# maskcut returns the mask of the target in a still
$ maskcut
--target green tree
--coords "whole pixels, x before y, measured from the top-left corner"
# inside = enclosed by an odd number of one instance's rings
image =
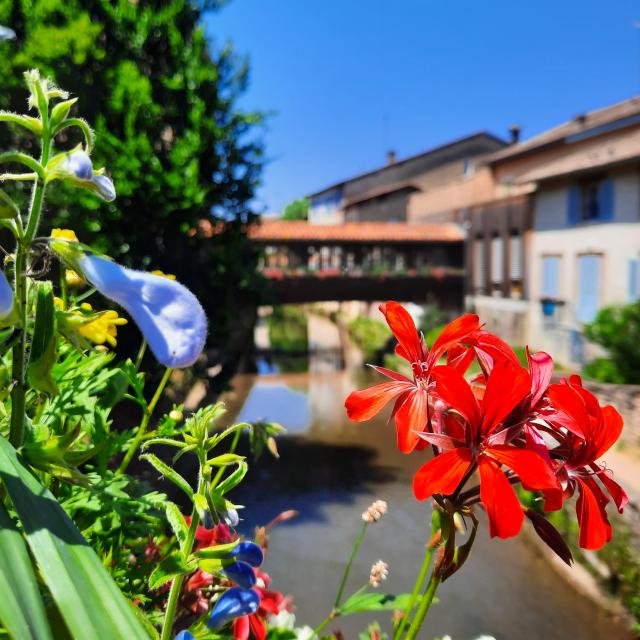
[[[282,216],[282,220],[307,220],[310,203],[309,197],[295,200],[288,204],[284,209]]]
[[[609,359],[599,358],[588,364],[585,368],[585,374],[606,382],[627,383],[640,384],[640,301],[627,305],[605,307],[599,311],[594,321],[585,326],[584,332],[586,337],[607,349]]]
[[[55,226],[74,228],[82,241],[128,265],[174,273],[200,297],[216,330],[210,334],[214,341],[225,344],[244,307],[251,306],[260,282],[256,273],[257,251],[248,241],[243,228],[254,218],[250,206],[262,164],[262,146],[258,136],[261,114],[241,111],[236,100],[246,87],[248,69],[228,45],[214,50],[206,40],[201,19],[220,3],[183,0],[0,0],[0,22],[16,31],[16,40],[0,42],[0,108],[22,110],[25,95],[22,72],[34,66],[80,99],[82,114],[94,125],[99,144],[93,159],[96,167],[106,166],[115,183],[119,197],[108,205],[79,191],[52,190],[48,205],[48,220]],[[26,142],[14,138],[23,134],[16,129],[0,140],[0,149]],[[72,147],[81,140],[58,138],[59,145]],[[210,222],[201,233],[203,219]]]

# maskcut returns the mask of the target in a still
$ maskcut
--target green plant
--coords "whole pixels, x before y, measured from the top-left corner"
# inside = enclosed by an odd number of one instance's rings
[[[306,352],[308,348],[307,319],[304,312],[301,308],[289,305],[275,307],[268,319],[268,329],[270,344],[273,349],[285,352]]]
[[[350,337],[361,350],[367,359],[372,359],[384,348],[388,341],[388,328],[384,322],[364,316],[360,316],[350,321],[347,327]]]
[[[598,311],[595,320],[584,327],[584,333],[587,338],[607,349],[610,364],[605,364],[601,359],[593,362],[586,370],[587,374],[605,382],[622,382],[632,384],[640,384],[640,301],[627,305],[606,307]]]

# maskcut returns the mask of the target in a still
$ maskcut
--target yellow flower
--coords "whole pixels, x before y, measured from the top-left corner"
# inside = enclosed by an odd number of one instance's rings
[[[55,228],[52,229],[50,237],[54,239],[60,239],[73,242],[79,242],[78,238],[73,230],[65,229]]]
[[[116,347],[117,326],[125,325],[128,321],[124,318],[119,317],[116,311],[112,310],[108,310],[101,313],[90,321],[78,327],[78,333],[85,338],[97,345],[102,345],[106,342],[112,347]],[[93,309],[89,303],[84,303],[80,305],[83,310],[90,311]]]
[[[157,275],[174,281],[176,280],[176,276],[172,274],[165,274],[163,271],[159,270],[154,270],[150,272],[154,275]]]
[[[86,281],[75,271],[71,269],[65,269],[65,278],[67,286],[80,288],[86,286]]]

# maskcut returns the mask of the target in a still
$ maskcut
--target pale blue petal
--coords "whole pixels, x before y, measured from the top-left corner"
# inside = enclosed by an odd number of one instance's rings
[[[207,320],[203,309],[197,299],[186,287],[175,281],[158,275],[132,270],[96,256],[84,256],[78,259],[78,264],[87,280],[102,294],[118,303],[129,313],[140,329],[151,350],[159,362],[168,367],[179,368],[191,366],[203,351],[207,333]]]
[[[113,181],[105,175],[94,175],[90,181],[96,186],[97,193],[106,201],[113,201],[116,197],[116,190]]]
[[[0,25],[0,41],[6,40],[10,40],[15,39],[16,35],[15,31],[7,27]]]
[[[187,630],[182,630],[181,632],[176,635],[174,640],[196,640],[194,635],[190,632]]]
[[[4,318],[8,316],[13,309],[13,291],[3,271],[0,271],[0,318]]]
[[[92,162],[89,156],[85,151],[80,150],[72,153],[63,160],[62,164],[62,168],[79,180],[87,181],[91,181],[94,176]]]

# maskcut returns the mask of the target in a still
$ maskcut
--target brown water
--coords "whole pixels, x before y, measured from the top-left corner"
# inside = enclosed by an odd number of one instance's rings
[[[423,453],[405,457],[396,450],[394,428],[387,424],[388,414],[368,424],[351,424],[344,415],[343,400],[351,390],[371,383],[365,371],[236,377],[226,400],[234,421],[266,419],[282,423],[290,434],[280,439],[281,460],[262,459],[250,472],[238,501],[246,506],[244,528],[248,532],[285,509],[298,509],[300,517],[274,530],[264,569],[272,576],[274,588],[295,595],[298,624],[317,625],[330,610],[343,567],[361,523],[361,512],[376,498],[389,502],[389,513],[370,529],[354,567],[349,585],[352,591],[366,582],[371,564],[381,558],[390,565],[390,575],[383,588],[391,594],[410,590],[420,567],[430,514],[428,505],[415,502],[411,489],[411,475],[424,460]],[[465,568],[439,589],[440,603],[433,607],[420,638],[429,639],[448,634],[455,640],[471,640],[485,633],[500,640],[624,640],[635,636],[567,585],[531,545],[521,539],[490,540],[484,518],[476,542]],[[366,614],[340,619],[328,630],[341,629],[348,640],[355,638],[371,618]],[[388,627],[387,614],[381,611],[376,618]]]

